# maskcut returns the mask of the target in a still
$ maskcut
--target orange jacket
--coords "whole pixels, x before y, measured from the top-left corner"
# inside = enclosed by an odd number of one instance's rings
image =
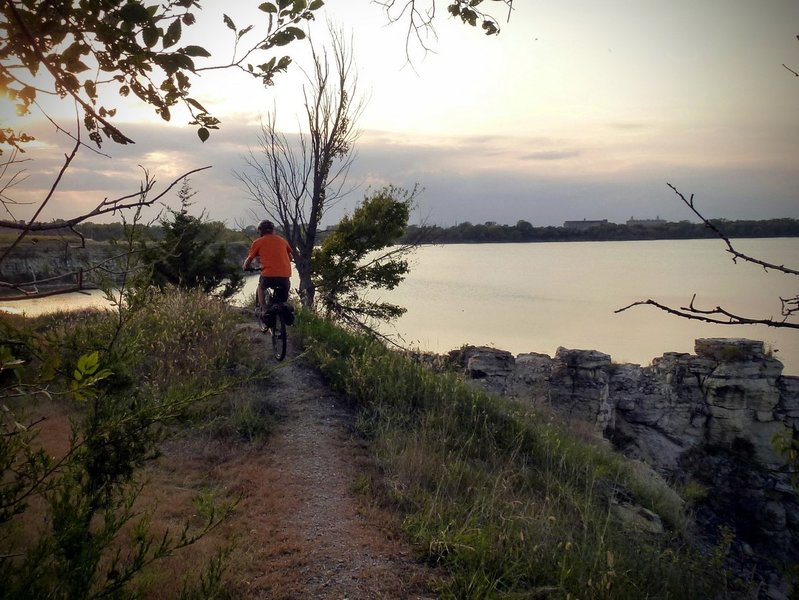
[[[277,234],[272,233],[264,235],[256,239],[251,246],[247,258],[248,261],[258,256],[261,266],[261,275],[267,277],[291,277],[291,265],[292,251],[290,246],[286,240]]]

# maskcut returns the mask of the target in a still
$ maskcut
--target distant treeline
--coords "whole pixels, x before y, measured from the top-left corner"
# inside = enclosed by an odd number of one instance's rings
[[[410,226],[402,242],[416,241],[420,240],[424,243],[485,243],[518,242],[594,241],[610,241],[713,238],[715,234],[703,224],[686,221],[628,225],[624,224],[604,223],[583,228],[553,226],[537,227],[524,220],[519,220],[514,226],[490,222],[475,224],[465,222],[453,227],[427,226]],[[787,218],[763,220],[731,220],[719,219],[710,221],[729,237],[736,238],[799,237],[799,220]],[[124,227],[122,223],[110,223],[102,224],[86,222],[74,227],[87,239],[99,242],[118,241],[125,238]],[[221,243],[247,243],[258,236],[253,226],[237,231],[226,228],[222,223],[216,223],[219,239]],[[150,239],[159,240],[163,238],[161,225],[140,226],[140,232]],[[67,228],[46,231],[40,234],[32,233],[31,237],[75,237],[74,233]],[[329,231],[319,231],[320,242]],[[0,228],[0,234],[14,230]]]
[[[107,241],[124,239],[124,226],[120,223],[101,224],[85,222],[74,228],[87,238],[96,241]],[[220,222],[210,222],[216,229],[219,237],[218,242],[247,242],[257,237],[254,227],[249,227],[243,231],[230,229]],[[159,225],[140,226],[140,232],[150,239],[159,240],[163,239],[163,228]]]
[[[489,222],[482,224],[463,223],[447,228],[436,226],[421,227],[410,226],[405,241],[420,239],[430,243],[477,243],[522,242],[588,241],[611,241],[712,238],[717,236],[704,224],[685,221],[677,222],[665,222],[648,225],[628,225],[605,223],[584,229],[550,226],[537,228],[527,221],[521,220],[514,225],[506,225]],[[726,235],[732,238],[799,237],[799,220],[786,218],[763,220],[710,220]]]
[[[38,232],[31,232],[28,237],[35,238],[77,238],[76,231],[86,239],[98,242],[120,241],[126,239],[125,226],[121,223],[100,223],[84,222],[74,227],[74,231],[67,227],[56,228]],[[229,229],[219,222],[214,222],[218,232],[220,242],[248,242],[255,238],[257,234],[253,226],[249,227],[242,231],[236,231]],[[145,225],[137,224],[138,235],[145,239],[158,241],[164,238],[162,225]],[[7,234],[16,233],[18,230],[0,226],[0,234]]]

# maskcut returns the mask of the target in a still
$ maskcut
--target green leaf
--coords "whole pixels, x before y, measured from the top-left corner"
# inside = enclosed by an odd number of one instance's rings
[[[163,39],[163,48],[171,47],[178,42],[182,34],[182,27],[180,19],[175,19],[169,26],[165,35]]]
[[[285,29],[285,33],[290,33],[294,38],[300,40],[305,38],[306,36],[305,32],[301,29],[297,27],[290,26]]]
[[[150,19],[150,15],[146,8],[142,4],[135,2],[131,2],[126,4],[120,9],[119,14],[120,17],[124,22],[134,24],[142,24],[148,22]]]
[[[309,6],[309,10],[314,11],[320,9],[323,5],[324,7],[324,1],[322,0],[313,0]]]
[[[70,61],[65,65],[67,70],[72,73],[80,73],[85,71],[89,69],[89,67],[79,59],[75,59]]]
[[[207,112],[207,111],[199,102],[192,98],[186,98],[185,101],[192,106],[203,112]]]
[[[161,36],[160,29],[153,25],[149,25],[143,29],[142,35],[145,45],[149,48],[153,48],[158,42]]]
[[[36,96],[36,89],[30,86],[25,85],[18,93],[18,98],[27,104],[31,103],[35,100]]]
[[[201,141],[201,142],[205,142],[210,136],[210,133],[208,129],[204,127],[200,127],[197,132],[198,136]]]
[[[499,29],[496,24],[490,21],[486,20],[482,24],[482,28],[485,32],[486,35],[494,35],[498,33]]]
[[[97,97],[96,86],[95,82],[91,80],[86,80],[84,83],[84,88],[89,98],[94,99]]]
[[[260,4],[258,8],[262,11],[268,13],[275,13],[278,11],[277,7],[273,4],[269,2],[265,2],[261,4]]]
[[[59,356],[52,354],[45,359],[41,367],[40,376],[43,381],[51,381],[56,375],[58,367],[61,365],[61,360]]]
[[[79,41],[74,41],[61,55],[61,62],[66,63],[70,61],[78,58],[82,55],[87,53],[87,49],[83,43]]]
[[[246,27],[238,32],[237,37],[239,39],[248,32],[253,29],[254,25],[249,25],[251,26]]]
[[[237,28],[232,20],[227,14],[223,14],[223,20],[225,24],[227,27],[235,32]]]
[[[200,46],[194,45],[190,45],[182,48],[178,51],[190,56],[197,57],[210,57],[211,55],[206,49]]]

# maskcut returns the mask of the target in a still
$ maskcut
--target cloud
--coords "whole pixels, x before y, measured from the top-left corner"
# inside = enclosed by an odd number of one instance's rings
[[[640,122],[612,122],[607,124],[608,127],[615,130],[633,132],[647,131],[653,128],[652,124]]]
[[[365,131],[357,146],[358,154],[349,176],[356,190],[328,212],[323,224],[332,224],[354,207],[368,188],[390,183],[410,188],[418,183],[424,190],[419,199],[420,213],[436,224],[451,225],[461,221],[513,223],[523,218],[537,225],[559,225],[566,220],[589,218],[623,222],[631,216],[642,218],[658,216],[675,221],[692,218],[665,185],[669,181],[688,194],[694,193],[709,217],[735,218],[799,217],[799,175],[789,160],[778,164],[757,160],[679,161],[678,145],[655,148],[661,154],[646,154],[647,146],[579,143],[563,136],[415,136],[384,131]],[[251,149],[258,155],[257,126],[232,123],[224,123],[204,145],[191,127],[133,124],[123,126],[125,131],[137,144],[122,147],[105,144],[102,151],[113,154],[113,159],[82,149],[49,205],[44,218],[66,218],[91,209],[104,199],[137,192],[146,171],[157,180],[158,193],[188,170],[209,165],[213,168],[191,176],[191,186],[196,192],[194,209],[234,226],[257,219],[257,208],[233,173],[246,168],[242,157]],[[20,218],[45,196],[72,143],[46,127],[37,132],[40,148],[28,152],[33,161],[25,165],[31,178],[13,192],[18,199],[35,203],[14,213]],[[174,189],[164,199],[175,203]]]
[[[519,156],[520,160],[527,161],[556,161],[574,158],[580,156],[582,153],[576,150],[562,150],[560,151],[544,151],[529,153]]]

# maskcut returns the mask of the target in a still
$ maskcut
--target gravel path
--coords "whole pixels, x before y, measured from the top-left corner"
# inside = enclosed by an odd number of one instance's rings
[[[263,560],[262,575],[251,582],[254,598],[334,598],[338,599],[405,598],[435,598],[430,589],[433,578],[430,570],[417,562],[400,534],[396,517],[356,496],[354,489],[358,477],[372,465],[362,443],[351,433],[354,416],[344,399],[328,390],[317,373],[297,358],[291,350],[289,357],[277,370],[274,381],[270,382],[271,401],[284,417],[266,446],[261,475],[250,473],[250,481],[257,481],[263,502],[253,502],[253,494],[243,509],[257,511],[259,506],[268,508],[254,518],[258,533],[251,543],[262,546],[256,554]],[[266,348],[267,340],[264,335],[259,342]]]

